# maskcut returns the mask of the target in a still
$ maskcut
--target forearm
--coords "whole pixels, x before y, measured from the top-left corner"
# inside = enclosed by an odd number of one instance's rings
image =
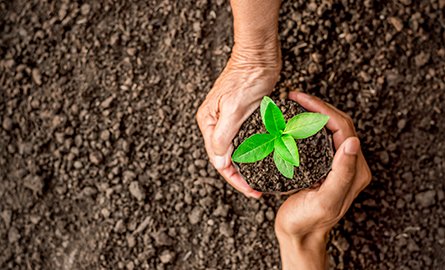
[[[231,0],[231,4],[234,20],[234,46],[231,57],[240,67],[245,68],[244,63],[258,67],[266,67],[278,70],[281,68],[281,54],[278,37],[278,21],[280,4],[280,0]]]
[[[328,267],[326,248],[326,236],[322,234],[323,235],[306,237],[302,239],[293,236],[277,235],[280,245],[280,252],[283,270],[299,269],[300,270],[324,270]]]
[[[235,42],[239,42],[243,43],[246,39],[250,43],[262,43],[266,39],[276,39],[278,32],[278,21],[280,4],[280,0],[231,0],[231,4],[233,12],[234,22],[234,30]]]

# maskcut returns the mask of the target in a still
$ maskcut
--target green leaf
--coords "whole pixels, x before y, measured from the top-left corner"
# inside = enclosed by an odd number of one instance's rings
[[[299,155],[297,146],[295,141],[292,137],[291,135],[286,134],[281,137],[277,138],[275,141],[274,147],[276,152],[285,160],[293,165],[298,167],[299,165]]]
[[[239,163],[252,163],[260,160],[264,158],[272,152],[274,147],[274,142],[276,137],[270,134],[255,134],[248,138],[238,146],[238,147],[235,151],[232,156],[232,161]]]
[[[264,124],[265,122],[265,113],[269,103],[273,103],[272,99],[267,96],[264,96],[262,100],[260,106],[260,110],[261,118],[263,122]]]
[[[295,116],[289,120],[284,131],[284,134],[289,134],[295,139],[304,139],[309,137],[315,134],[323,128],[329,120],[329,116],[318,113],[305,112]]]
[[[275,103],[271,102],[267,105],[267,108],[265,112],[265,121],[264,123],[266,128],[268,132],[274,135],[281,135],[282,131],[286,128],[286,123],[282,113],[278,106]]]
[[[290,163],[285,160],[275,151],[273,155],[274,162],[277,168],[281,174],[287,178],[292,179],[294,174],[294,166]]]

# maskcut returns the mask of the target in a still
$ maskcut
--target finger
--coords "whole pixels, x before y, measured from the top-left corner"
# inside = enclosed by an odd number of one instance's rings
[[[227,182],[237,190],[242,193],[247,197],[260,198],[262,194],[261,192],[255,190],[251,187],[249,185],[239,172],[232,163],[231,165],[226,168],[219,170],[219,173],[225,178]]]
[[[223,169],[231,164],[231,158],[228,150],[232,144],[232,141],[238,132],[243,121],[242,117],[243,113],[241,110],[234,110],[229,106],[225,106],[221,111],[217,122],[215,126],[214,131],[211,138],[211,147],[214,152],[214,164],[217,169]]]
[[[238,171],[235,167],[231,162],[231,160],[228,161],[229,166],[223,168],[217,169],[218,171],[232,187],[249,197],[257,198],[261,197],[262,193],[254,190],[247,183],[244,178],[240,175]],[[197,122],[203,136],[205,144],[205,148],[209,157],[210,162],[215,166],[214,152],[212,148],[211,138],[215,128],[215,121],[213,117],[209,114],[202,115],[203,111],[199,110],[197,117]],[[233,146],[230,146],[225,156],[230,158],[233,150]]]
[[[231,186],[248,197],[259,198],[262,196],[262,193],[257,191],[250,187],[246,181],[231,162],[230,161],[230,165],[226,167],[221,169],[217,169],[218,171]],[[231,146],[228,151],[227,157],[231,157],[231,153],[233,152],[233,146]],[[213,153],[212,149],[206,151],[209,152]],[[212,161],[212,158],[209,153],[209,157]],[[207,147],[207,143],[205,148],[209,148],[211,147]]]
[[[319,191],[323,200],[328,200],[330,204],[336,204],[343,203],[347,193],[349,192],[354,181],[353,181],[356,174],[357,166],[357,159],[360,152],[360,143],[357,137],[351,137],[346,139],[340,147],[334,157],[332,168],[325,181],[320,187]]]
[[[326,126],[333,132],[340,130],[341,126],[339,125],[343,119],[342,115],[337,112],[330,107],[326,105],[326,103],[314,96],[304,93],[297,91],[293,91],[289,93],[288,97],[298,103],[302,106],[308,111],[321,113],[329,116],[330,117],[329,121]]]
[[[355,194],[354,195],[354,199],[358,196],[360,192],[366,188],[370,183],[372,179],[372,174],[362,152],[360,152],[357,162],[357,167],[356,178],[351,188],[351,193]]]
[[[335,107],[332,104],[325,102],[324,101],[325,105],[326,105],[339,114],[345,118],[349,118],[349,115]]]
[[[214,130],[216,122],[216,118],[211,115],[205,107],[199,109],[196,118],[198,125],[199,128],[203,136],[206,151],[208,155],[210,161],[213,165],[214,161],[213,163],[214,152],[211,146],[211,139],[214,132]]]
[[[338,149],[341,144],[348,138],[356,135],[356,133],[352,122],[348,116],[342,112],[330,105],[315,97],[301,92],[294,91],[289,93],[289,98],[295,101],[309,111],[321,113],[329,116],[329,120],[326,127],[332,131],[334,140],[335,148]]]

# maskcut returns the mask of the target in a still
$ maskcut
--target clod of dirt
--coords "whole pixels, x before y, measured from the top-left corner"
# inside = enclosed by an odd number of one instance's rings
[[[232,237],[234,235],[234,231],[228,223],[224,222],[220,224],[219,229],[220,233],[224,236],[227,237]]]
[[[421,52],[421,53],[415,56],[415,60],[416,66],[420,67],[425,65],[429,61],[430,57],[430,55],[429,53]]]
[[[174,259],[175,255],[174,253],[168,250],[165,250],[161,253],[160,258],[161,262],[164,264],[170,263],[173,259]]]
[[[155,240],[155,244],[158,246],[169,246],[173,244],[173,241],[169,235],[163,231],[159,231],[159,232],[152,233],[151,235]]]
[[[137,200],[141,201],[145,199],[145,194],[138,181],[132,181],[129,186],[129,190],[132,196],[136,198]]]
[[[12,121],[9,117],[5,117],[3,120],[2,125],[3,129],[7,130],[8,131],[12,129]]]
[[[102,162],[103,157],[101,153],[97,151],[93,152],[89,155],[89,158],[90,160],[93,164],[98,165]]]
[[[397,31],[398,32],[400,32],[403,28],[403,22],[399,19],[395,17],[391,17],[390,16],[389,21]]]
[[[42,80],[40,70],[36,68],[32,69],[32,76],[33,80],[37,85],[41,85],[42,84]]]
[[[275,165],[271,154],[264,159],[254,163],[244,163],[238,164],[239,170],[250,186],[256,190],[263,192],[283,192],[296,191],[310,187],[324,178],[330,170],[334,152],[331,135],[324,127],[320,132],[306,139],[301,140],[297,140],[297,144],[300,157],[300,166],[294,169],[294,179],[289,179],[283,176],[278,170]],[[246,139],[254,134],[267,132],[266,131],[262,122],[259,107],[243,124],[237,136],[233,142],[235,149]],[[290,100],[274,100],[283,113],[286,122],[294,116],[305,111],[302,107],[295,102]]]
[[[200,221],[204,211],[203,210],[201,207],[197,206],[198,207],[195,207],[189,215],[189,220],[192,225],[196,224]]]
[[[3,210],[0,215],[4,223],[6,228],[9,228],[10,224],[11,224],[12,212],[9,210]]]
[[[426,208],[434,204],[435,202],[436,191],[434,190],[430,190],[416,194],[415,199],[416,201],[421,207]]]
[[[16,227],[12,227],[9,230],[8,235],[8,239],[9,243],[12,243],[10,244],[17,242],[20,238],[20,234]]]
[[[24,178],[24,186],[28,188],[34,192],[34,193],[41,194],[42,190],[44,186],[44,183],[42,178],[38,176],[34,175],[29,175]]]

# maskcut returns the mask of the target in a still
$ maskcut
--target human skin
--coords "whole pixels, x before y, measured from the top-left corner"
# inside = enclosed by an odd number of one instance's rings
[[[342,218],[357,196],[371,181],[371,173],[360,148],[360,144],[351,119],[348,115],[315,97],[299,92],[291,92],[288,97],[297,102],[309,111],[317,112],[330,116],[327,126],[333,133],[334,144],[336,149],[331,171],[323,183],[316,188],[301,191],[289,197],[283,204],[278,211],[275,223],[275,230],[280,246],[280,251],[283,269],[299,269],[304,270],[327,269],[326,247],[328,234],[334,225]]]
[[[270,94],[279,77],[281,66],[281,54],[278,37],[278,21],[280,1],[272,0],[231,0],[234,20],[234,44],[230,58],[227,64],[197,112],[197,121],[205,142],[205,147],[210,161],[222,176],[236,189],[249,197],[259,198],[262,193],[252,189],[238,172],[231,160],[233,149],[232,141],[238,132],[242,124],[253,112],[259,105],[263,96]]]
[[[211,162],[221,175],[236,189],[249,197],[259,198],[262,194],[252,189],[238,172],[231,160],[233,149],[232,141],[242,124],[258,107],[263,96],[269,95],[278,79],[281,66],[281,56],[278,38],[278,17],[280,1],[272,0],[231,0],[234,19],[234,43],[231,56],[226,66],[197,112],[197,121],[204,138],[206,151]],[[369,183],[371,176],[368,166],[363,156],[351,119],[344,113],[314,97],[301,93],[293,92],[288,96],[310,111],[318,112],[331,116],[327,126],[333,133],[334,144],[337,151],[333,163],[332,170],[322,185],[317,188],[301,191],[289,197],[280,208],[275,223],[275,230],[280,246],[283,269],[325,269],[327,265],[326,252],[327,235],[332,228],[345,213],[361,190]]]

